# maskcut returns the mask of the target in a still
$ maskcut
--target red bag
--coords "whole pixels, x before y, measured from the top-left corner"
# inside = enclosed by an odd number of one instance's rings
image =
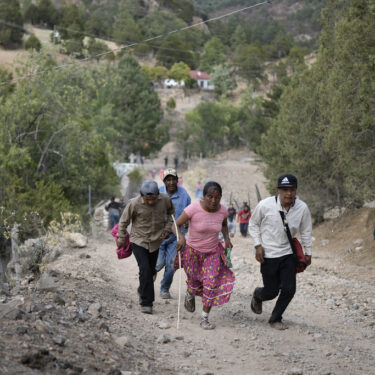
[[[298,240],[297,238],[292,238],[292,237],[286,218],[285,220],[285,215],[283,211],[279,211],[285,231],[287,235],[295,260],[296,266],[296,273],[304,272],[307,266],[302,246]],[[277,203],[277,196],[275,196],[275,199]]]
[[[125,243],[124,247],[118,248],[116,250],[116,254],[117,252],[118,259],[123,259],[128,257],[132,255],[132,250],[131,250],[129,234],[127,234],[125,238]],[[118,225],[117,223],[111,231],[111,234],[117,241],[118,237]]]
[[[301,243],[299,242],[297,238],[293,238],[293,243],[295,251],[296,261],[296,272],[298,273],[302,272],[306,269],[307,265],[305,259],[305,257]]]

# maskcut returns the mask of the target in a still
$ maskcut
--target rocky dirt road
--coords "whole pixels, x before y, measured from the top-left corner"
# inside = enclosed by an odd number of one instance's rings
[[[272,330],[266,323],[275,302],[265,303],[263,315],[253,315],[249,307],[253,289],[261,283],[259,268],[251,251],[252,243],[249,238],[241,238],[238,233],[234,239],[233,261],[236,283],[230,303],[212,310],[211,319],[218,326],[212,331],[204,331],[199,327],[201,304],[197,298],[197,311],[191,315],[182,306],[180,329],[176,327],[177,319],[179,270],[176,274],[171,292],[174,298],[168,302],[159,298],[160,273],[155,284],[157,294],[153,315],[144,315],[139,312],[137,293],[138,273],[134,257],[118,261],[115,253],[113,240],[107,232],[91,239],[88,248],[83,251],[71,249],[50,266],[46,274],[55,281],[55,288],[46,289],[33,281],[15,289],[12,293],[22,296],[31,295],[23,304],[23,313],[17,319],[0,319],[0,374],[76,373],[133,374],[312,374],[326,375],[331,374],[375,374],[375,284],[373,265],[350,266],[350,273],[325,246],[321,245],[323,239],[317,237],[314,242],[312,266],[298,278],[297,294],[283,316],[289,329],[285,331]],[[263,177],[250,158],[232,154],[220,160],[208,161],[201,166],[205,171],[207,179],[215,179],[223,184],[225,201],[230,190],[240,199],[247,199],[247,191],[250,187],[250,201],[255,202],[254,182],[258,184],[262,194],[266,194]]]

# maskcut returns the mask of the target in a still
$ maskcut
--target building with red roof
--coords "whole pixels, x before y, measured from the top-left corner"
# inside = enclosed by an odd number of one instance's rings
[[[214,85],[210,80],[210,74],[203,72],[195,70],[190,70],[189,75],[190,73],[191,78],[195,79],[197,81],[198,87],[204,90],[214,90]]]

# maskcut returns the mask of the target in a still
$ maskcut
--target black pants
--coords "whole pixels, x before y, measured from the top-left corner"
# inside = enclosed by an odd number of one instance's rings
[[[140,304],[143,306],[152,306],[155,298],[153,277],[156,272],[155,268],[158,256],[158,250],[150,253],[149,250],[133,243],[131,243],[131,248],[136,259],[138,264],[139,270],[139,285],[138,292],[140,296]]]
[[[261,265],[261,270],[264,287],[256,289],[255,297],[263,301],[271,300],[279,296],[276,303],[269,320],[270,323],[280,321],[282,320],[282,315],[292,299],[296,290],[296,279],[295,260],[293,255],[288,255],[278,258],[265,258],[263,263]]]
[[[247,235],[248,227],[249,223],[240,223],[240,231],[243,237],[246,237]]]

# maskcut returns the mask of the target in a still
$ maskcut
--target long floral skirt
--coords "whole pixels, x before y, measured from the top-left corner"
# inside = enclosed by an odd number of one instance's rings
[[[221,305],[229,301],[233,289],[235,278],[234,273],[228,268],[223,247],[220,243],[216,251],[209,253],[204,253],[187,246],[181,253],[181,262],[187,276],[187,290],[192,294],[196,296],[201,296],[203,305],[208,307]],[[175,262],[175,270],[179,269],[178,259],[177,255]]]

